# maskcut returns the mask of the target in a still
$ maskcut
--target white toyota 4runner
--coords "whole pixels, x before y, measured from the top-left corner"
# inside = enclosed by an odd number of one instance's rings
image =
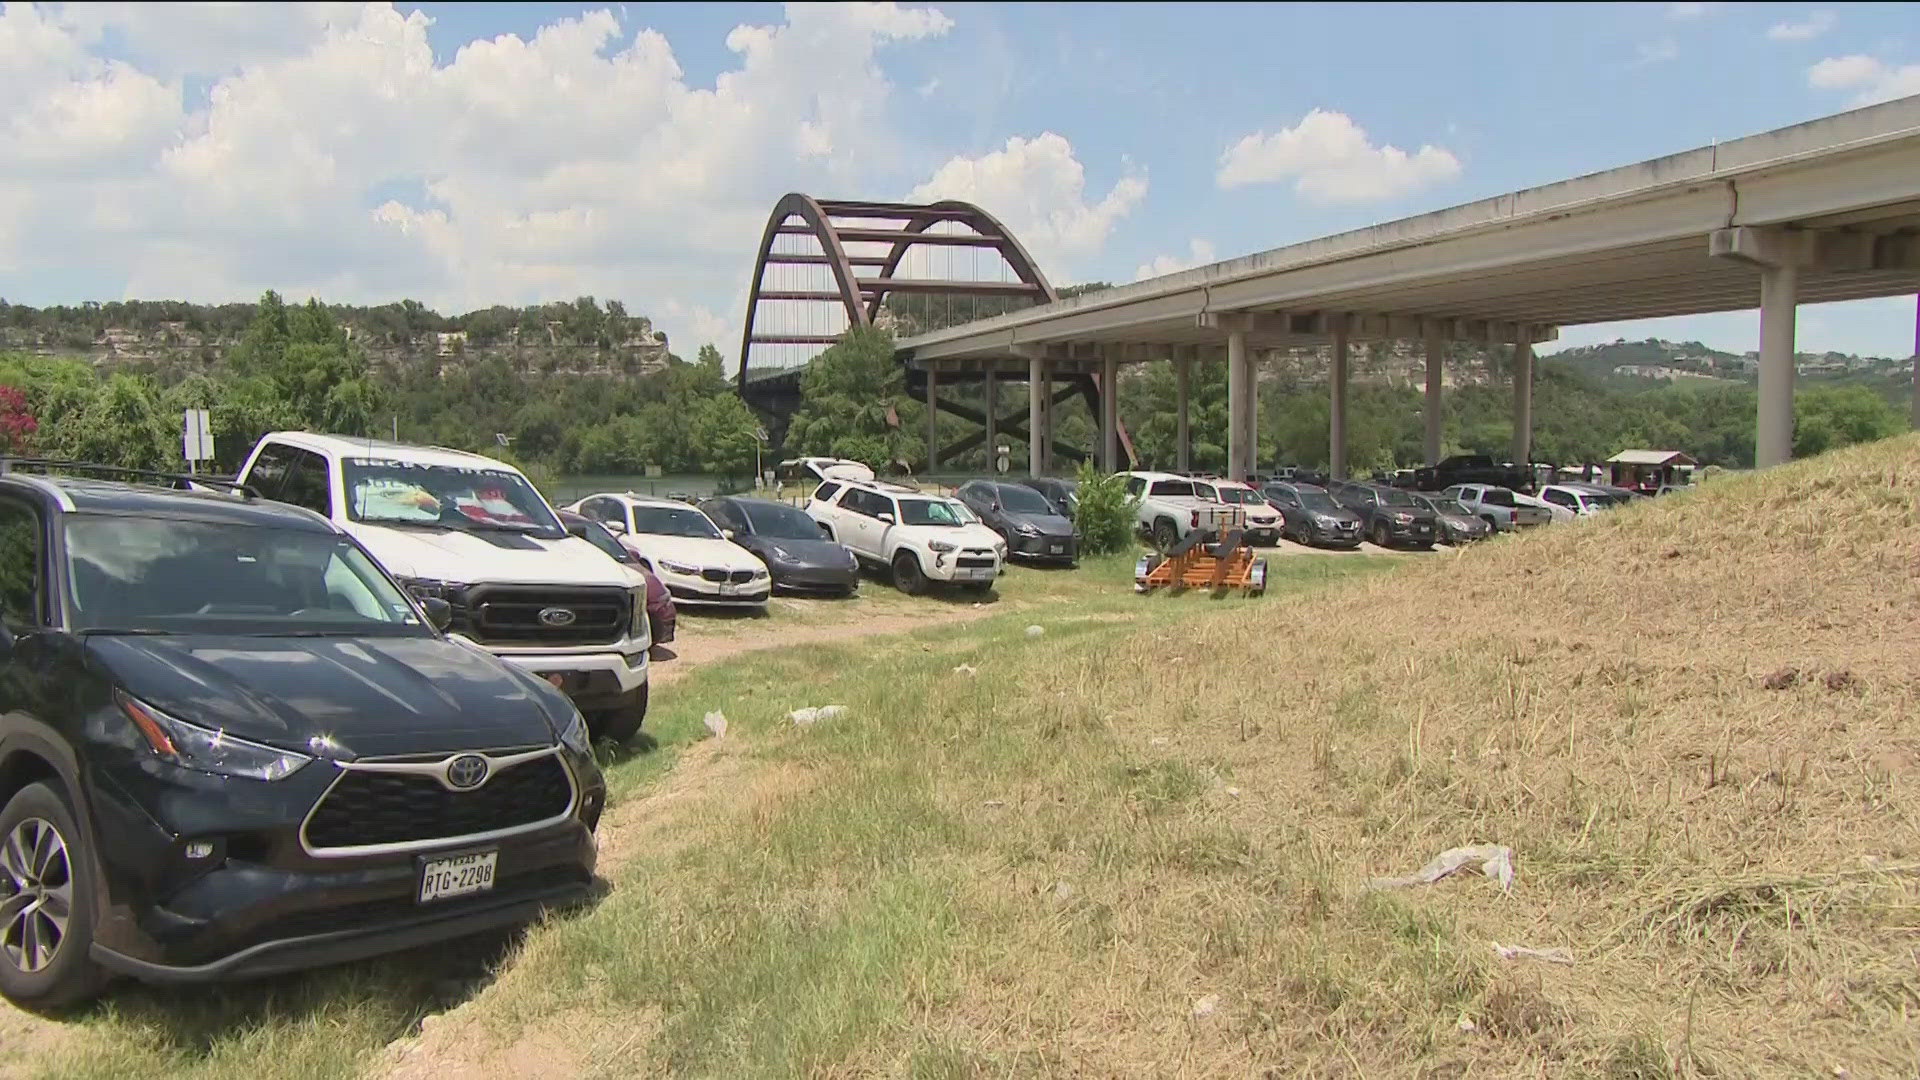
[[[539,673],[570,696],[586,716],[594,736],[625,742],[637,733],[647,711],[649,641],[644,579],[565,530],[550,505],[517,469],[499,461],[460,451],[299,432],[274,432],[261,438],[237,478],[264,497],[305,507],[331,519],[359,542],[418,598],[443,598],[453,613],[448,630],[523,668]]]
[[[958,500],[880,481],[826,479],[816,488],[806,509],[828,538],[847,546],[862,562],[890,568],[899,589],[910,594],[922,592],[930,582],[952,582],[974,591],[987,592],[1001,572],[1006,554],[1005,541]]]

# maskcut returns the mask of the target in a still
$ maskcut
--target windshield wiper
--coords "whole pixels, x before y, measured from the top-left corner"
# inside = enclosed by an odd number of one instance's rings
[[[89,628],[79,632],[84,636],[172,636],[177,632],[152,628],[126,628],[101,627]]]
[[[472,531],[491,531],[522,534],[542,534],[549,531],[537,525],[520,526],[497,522],[483,522],[470,520],[448,528]]]

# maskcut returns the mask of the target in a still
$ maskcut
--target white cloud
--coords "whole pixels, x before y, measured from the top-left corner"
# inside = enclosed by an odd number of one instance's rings
[[[1218,261],[1214,244],[1208,240],[1196,238],[1190,241],[1188,255],[1184,257],[1177,255],[1160,255],[1148,263],[1141,264],[1136,268],[1134,280],[1138,281],[1169,275],[1200,266],[1208,265]]]
[[[1891,65],[1869,56],[1855,55],[1822,59],[1808,69],[1808,84],[1815,89],[1857,91],[1852,103],[1861,106],[1887,101],[1920,93],[1920,64]]]
[[[1663,38],[1658,40],[1639,44],[1636,49],[1636,66],[1672,61],[1679,55],[1678,45],[1673,38]]]
[[[1049,277],[1099,252],[1118,222],[1130,214],[1149,190],[1145,177],[1130,173],[1121,177],[1102,197],[1089,199],[1084,170],[1067,139],[1050,131],[1033,138],[1011,137],[1003,148],[975,158],[955,157],[943,164],[927,181],[914,188],[906,198],[913,202],[957,199],[972,202],[988,210],[1025,245]]]
[[[1808,13],[1805,19],[1797,22],[1782,22],[1774,24],[1766,33],[1770,39],[1781,41],[1795,41],[1810,40],[1824,34],[1835,25],[1836,15],[1830,10],[1815,10]]]
[[[1293,127],[1270,134],[1260,132],[1246,136],[1222,153],[1216,179],[1222,189],[1293,178],[1296,192],[1317,202],[1361,202],[1394,199],[1459,176],[1462,164],[1451,151],[1428,144],[1410,154],[1394,146],[1371,144],[1365,131],[1345,114],[1314,109]]]
[[[896,91],[878,65],[881,51],[945,33],[953,23],[937,9],[888,3],[790,6],[780,23],[736,26],[725,40],[735,59],[708,88],[688,83],[666,38],[602,9],[550,22],[525,39],[511,34],[467,43],[448,59],[436,60],[426,15],[386,4],[39,7],[17,3],[0,6],[0,161],[0,294],[25,303],[81,300],[37,293],[45,281],[101,280],[100,299],[114,294],[227,301],[272,288],[353,303],[415,297],[446,310],[590,295],[623,298],[635,314],[653,314],[683,353],[710,339],[728,349],[723,311],[743,289],[753,246],[774,200],[787,190],[870,191],[908,174],[903,136],[891,117]],[[186,93],[188,77],[211,85],[202,101]],[[1081,240],[1069,221],[1061,237]]]

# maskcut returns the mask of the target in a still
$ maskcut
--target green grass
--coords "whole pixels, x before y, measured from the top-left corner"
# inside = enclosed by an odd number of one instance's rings
[[[481,993],[456,1015],[502,1045],[562,1016],[587,1026],[561,1073],[622,1075],[636,1059],[672,1075],[762,1075],[832,1070],[853,1061],[910,1075],[969,1075],[978,1067],[1034,1067],[1047,1056],[984,1049],[962,1032],[926,1030],[923,1018],[963,995],[955,976],[1005,944],[989,933],[1011,899],[981,890],[983,868],[1029,864],[1065,847],[1092,846],[1112,871],[1162,862],[1230,869],[1248,857],[1232,830],[1164,824],[1142,836],[1078,835],[1072,818],[1043,807],[1023,829],[1002,828],[1037,768],[1051,775],[1070,761],[1101,804],[1144,819],[1174,816],[1215,782],[1202,766],[1143,757],[1076,693],[1106,665],[1140,662],[1107,650],[1128,629],[1225,616],[1392,565],[1392,559],[1275,557],[1267,597],[1133,594],[1131,556],[1089,560],[1076,572],[1015,568],[1002,582],[982,619],[923,631],[746,653],[688,674],[657,694],[648,724],[651,749],[607,763],[614,810],[682,782],[686,821],[652,833],[609,870],[614,889],[596,908],[538,926],[520,943],[469,943],[258,984],[182,992],[124,986],[80,1020],[30,1075],[53,1077],[347,1077],[385,1068],[381,1048],[416,1031],[422,1018]],[[1077,940],[1099,941],[1118,916],[1068,891],[1058,903]],[[707,735],[701,717],[714,708],[728,714],[730,735],[684,766],[712,772],[678,776],[685,755]],[[849,715],[799,730],[784,719],[794,707],[847,704]],[[860,603],[882,612],[943,600],[906,598],[870,582]],[[634,1048],[632,1024],[577,1019],[647,1015],[659,1025]],[[999,808],[971,793],[1000,791]],[[747,624],[777,634],[774,619]]]

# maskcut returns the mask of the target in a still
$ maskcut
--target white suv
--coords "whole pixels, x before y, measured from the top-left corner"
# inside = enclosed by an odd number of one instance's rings
[[[597,494],[580,500],[567,509],[601,523],[641,560],[641,565],[657,575],[677,604],[764,608],[770,597],[771,581],[767,567],[755,554],[737,545],[697,507],[678,501],[625,494]]]
[[[806,509],[828,537],[848,547],[861,561],[890,568],[899,589],[910,594],[922,592],[930,582],[952,582],[974,591],[988,591],[1001,572],[1007,551],[1005,541],[958,500],[887,482],[828,479],[817,486]]]
[[[647,711],[649,636],[644,578],[567,531],[542,496],[516,468],[495,460],[461,451],[300,432],[277,432],[261,437],[237,479],[268,498],[298,505],[327,517],[357,540],[416,597],[446,600],[453,614],[448,630],[521,667],[539,673],[570,696],[587,717],[593,735],[625,742],[637,733]]]

